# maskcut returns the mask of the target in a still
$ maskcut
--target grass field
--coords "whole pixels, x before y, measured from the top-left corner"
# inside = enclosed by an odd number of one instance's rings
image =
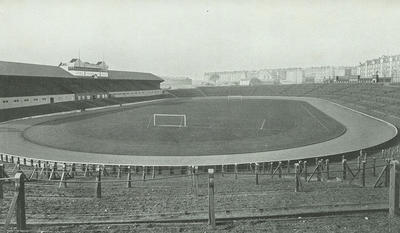
[[[344,133],[346,128],[338,122],[307,103],[302,101],[280,100],[232,99],[223,98],[219,99],[173,99],[159,103],[115,110],[99,113],[94,112],[87,114],[45,122],[27,129],[24,133],[24,138],[39,144],[62,149],[87,152],[134,155],[193,155],[226,154],[267,151],[290,148],[312,144],[332,139]],[[155,113],[170,114],[185,114],[187,118],[187,127],[155,127],[152,122]]]

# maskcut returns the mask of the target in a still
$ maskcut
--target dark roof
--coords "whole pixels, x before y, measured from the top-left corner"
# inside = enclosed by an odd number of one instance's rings
[[[66,78],[75,77],[69,73],[61,68],[57,66],[41,65],[24,63],[10,62],[0,61],[0,75],[11,76],[20,76],[43,77],[51,77]]]
[[[163,82],[163,79],[153,74],[149,73],[135,72],[123,71],[109,70],[108,73],[108,77],[111,79],[139,80],[159,81]]]

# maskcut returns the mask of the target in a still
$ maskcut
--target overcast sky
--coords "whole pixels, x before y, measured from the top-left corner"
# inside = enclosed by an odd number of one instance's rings
[[[82,60],[93,62],[104,59],[112,69],[152,72],[159,75],[202,77],[203,73],[209,71],[242,70],[282,67],[299,67],[329,65],[355,65],[364,60],[387,54],[400,54],[400,5],[394,1],[212,1],[79,1],[72,0],[64,1],[8,1],[0,0],[0,60],[57,65],[62,61],[66,61],[80,54]]]

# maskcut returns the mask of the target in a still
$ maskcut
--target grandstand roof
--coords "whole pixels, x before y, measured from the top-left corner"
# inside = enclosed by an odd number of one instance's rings
[[[135,72],[123,71],[109,70],[108,72],[109,76],[107,76],[111,79],[119,79],[136,80],[140,80],[159,81],[163,82],[163,79],[153,74],[149,73]]]
[[[75,77],[69,73],[61,68],[57,66],[43,65],[23,63],[13,62],[0,61],[0,75],[11,76],[19,76],[42,77],[49,77],[68,78]]]

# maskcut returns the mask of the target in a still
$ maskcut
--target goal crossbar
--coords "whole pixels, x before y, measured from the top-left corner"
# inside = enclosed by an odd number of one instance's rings
[[[186,127],[187,125],[186,114],[153,114],[153,126],[170,127]],[[180,118],[180,120],[176,123],[178,124],[165,123],[167,124],[159,124],[156,119],[158,118]]]

